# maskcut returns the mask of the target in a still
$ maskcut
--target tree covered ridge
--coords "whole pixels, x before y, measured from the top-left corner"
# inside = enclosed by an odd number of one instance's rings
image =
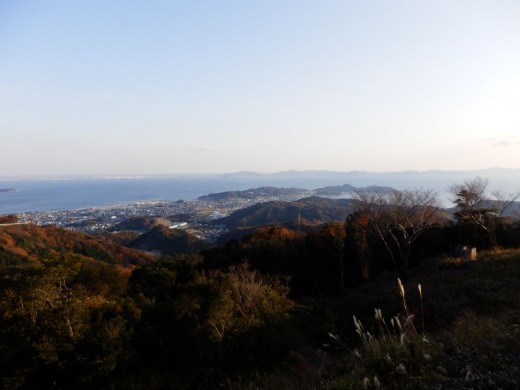
[[[195,368],[216,369],[230,361],[241,367],[270,362],[274,349],[262,354],[252,353],[258,346],[276,344],[265,340],[278,338],[295,304],[287,297],[289,290],[286,282],[274,276],[263,275],[243,263],[219,270],[203,268],[201,256],[196,255],[157,259],[134,250],[115,246],[111,242],[53,227],[42,228],[31,225],[1,228],[0,303],[0,372],[4,388],[89,388],[94,385],[108,386],[130,369],[168,371],[174,364],[179,378],[174,382],[189,381],[184,372],[194,373]],[[139,253],[140,261],[136,268],[127,264],[129,253],[132,259]],[[121,272],[123,267],[131,267],[134,272]],[[242,349],[244,342],[250,343],[251,348]]]
[[[236,250],[252,259],[219,263],[213,253],[162,258],[135,266],[129,278],[119,272],[118,265],[92,259],[76,253],[58,253],[1,264],[0,272],[0,367],[4,388],[202,388],[213,389],[218,382],[225,388],[295,388],[306,389],[363,388],[358,359],[348,351],[357,344],[351,315],[356,315],[371,333],[373,309],[380,308],[389,315],[405,315],[399,307],[400,297],[395,285],[395,272],[370,275],[370,281],[362,283],[363,274],[352,284],[351,268],[345,268],[344,287],[340,282],[340,250],[349,247],[349,233],[341,223],[333,223],[307,234],[278,226],[260,228],[258,232],[220,250]],[[411,267],[404,282],[407,288],[421,282],[425,296],[423,312],[417,294],[409,292],[407,309],[418,329],[424,319],[427,331],[439,332],[428,345],[417,339],[417,352],[426,352],[442,366],[445,378],[431,383],[464,383],[466,357],[460,350],[481,354],[499,353],[500,373],[477,358],[472,363],[472,375],[486,376],[484,369],[491,370],[493,383],[507,383],[516,371],[514,348],[520,324],[520,261],[518,250],[481,256],[481,260],[472,263],[449,257],[425,261]],[[371,358],[364,363],[377,370],[381,380],[403,389],[407,379],[386,371],[385,358],[364,347],[359,351]],[[282,263],[311,249],[316,256],[316,264]],[[289,267],[278,271],[286,272],[294,264],[293,274],[266,272],[272,267]],[[399,353],[388,350],[393,359],[404,359]],[[303,252],[289,250],[300,245],[308,246]],[[327,333],[333,333],[341,343],[331,340]],[[485,340],[478,335],[483,331],[490,332]],[[300,288],[304,280],[313,287]],[[444,343],[449,349],[442,349],[437,343]],[[259,260],[275,255],[265,263]],[[466,326],[470,334],[461,331]]]
[[[242,209],[236,211],[225,217],[218,219],[217,223],[226,225],[229,229],[252,226],[262,226],[270,224],[277,224],[290,222],[317,225],[329,221],[337,220],[342,221],[353,211],[352,202],[346,199],[331,199],[314,196],[290,202],[276,201],[272,201],[258,204]]]
[[[141,263],[152,261],[153,257],[136,250],[116,244],[111,240],[104,239],[100,237],[97,238],[89,235],[59,228],[51,225],[42,227],[31,224],[25,224],[0,227],[0,261],[5,262],[22,261],[28,259],[36,260],[50,256],[67,255],[74,254],[83,258],[113,263],[128,267]]]

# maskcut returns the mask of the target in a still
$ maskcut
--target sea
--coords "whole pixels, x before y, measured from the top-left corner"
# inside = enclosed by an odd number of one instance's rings
[[[364,187],[373,185],[393,187],[397,190],[419,188],[436,190],[445,207],[451,206],[447,189],[450,185],[479,176],[489,180],[489,191],[500,190],[508,193],[520,190],[520,170],[493,169],[484,171],[468,171],[462,172],[440,171],[421,172],[413,171],[389,173],[310,171],[290,171],[273,174],[259,174],[247,172],[218,175],[195,175],[149,176],[131,177],[127,176],[95,177],[61,177],[0,179],[0,215],[39,211],[79,209],[117,205],[123,205],[135,202],[157,200],[193,200],[200,196],[219,192],[251,189],[266,186],[290,188],[314,189],[329,186],[348,184],[358,187]],[[4,191],[10,189],[15,191]]]

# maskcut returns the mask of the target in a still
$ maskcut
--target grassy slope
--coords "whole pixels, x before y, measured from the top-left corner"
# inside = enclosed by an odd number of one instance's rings
[[[407,302],[410,313],[415,315],[416,328],[422,333],[421,305],[417,285],[421,283],[424,300],[425,333],[434,343],[438,343],[438,350],[434,351],[436,366],[431,368],[440,378],[429,385],[434,388],[434,383],[444,384],[445,388],[462,388],[466,386],[472,388],[520,388],[520,294],[520,253],[517,249],[507,251],[482,253],[477,261],[471,262],[454,259],[444,259],[432,260],[413,270],[405,282]],[[352,311],[353,306],[364,312],[371,307],[381,307],[389,317],[402,310],[401,299],[395,278],[388,276],[380,280],[376,290],[372,289],[373,294],[368,300],[362,289],[351,295],[346,301],[346,305]],[[414,388],[417,382],[411,382],[408,387],[400,382],[401,388]]]
[[[385,389],[415,389],[426,388],[461,389],[516,389],[520,387],[520,302],[520,250],[480,253],[477,261],[470,262],[453,259],[432,259],[410,271],[404,283],[409,314],[414,315],[414,331],[410,326],[403,331],[404,341],[400,340],[400,331],[395,337],[389,319],[398,314],[404,326],[404,309],[395,274],[384,275],[365,285],[350,291],[334,302],[323,302],[308,315],[316,322],[311,327],[315,333],[319,329],[324,335],[323,342],[331,346],[314,345],[311,349],[297,351],[277,373],[261,376],[254,380],[231,384],[229,388],[292,389],[352,389],[375,388],[373,377],[377,376]],[[365,329],[374,336],[371,342],[361,342],[352,318],[354,314],[360,319]],[[382,338],[374,313],[374,308],[380,308],[390,331]],[[417,287],[420,282],[422,287],[425,329],[423,333],[421,302]],[[338,336],[338,341],[326,336],[327,330]],[[370,379],[366,388],[362,381],[365,377]],[[353,350],[359,350],[361,359],[354,354]]]

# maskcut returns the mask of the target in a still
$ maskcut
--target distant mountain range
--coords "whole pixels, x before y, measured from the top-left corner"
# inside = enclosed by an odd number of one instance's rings
[[[290,170],[271,173],[261,173],[250,171],[241,171],[227,174],[223,174],[220,176],[234,176],[238,177],[243,176],[316,176],[371,175],[429,175],[433,174],[438,175],[448,175],[459,174],[471,176],[480,175],[478,176],[495,175],[520,175],[520,168],[513,168],[491,167],[489,168],[470,170],[427,170],[423,171],[417,170],[393,171],[372,171],[358,170],[342,171],[320,170]]]
[[[318,170],[298,171],[290,170],[277,173],[277,174],[282,175],[305,174],[333,174],[331,175],[340,174],[364,174],[373,175],[387,174],[391,175],[398,174],[411,174],[415,175],[420,174],[462,174],[475,175],[498,174],[520,174],[520,168],[513,168],[491,167],[490,168],[471,170],[428,170],[424,171],[416,170],[411,170],[386,172],[355,170],[349,171],[336,171]]]
[[[447,189],[450,185],[463,182],[478,176],[489,180],[489,191],[500,190],[510,194],[520,190],[520,169],[494,167],[485,169],[471,170],[435,170],[421,171],[413,170],[390,172],[373,172],[356,170],[348,171],[337,171],[315,170],[298,171],[294,170],[272,173],[239,172],[214,176],[220,180],[241,183],[247,182],[256,184],[252,186],[266,186],[287,187],[311,189],[319,189],[329,186],[335,186],[345,183],[358,187],[369,186],[375,184],[379,186],[387,186],[398,189],[428,188],[437,191],[447,206],[450,200],[446,197]]]
[[[137,175],[133,174],[96,174],[74,175],[49,175],[35,176],[31,175],[17,176],[0,175],[0,180],[65,180],[88,179],[146,179],[155,178],[162,179],[166,178],[205,177],[235,178],[252,177],[316,177],[357,176],[361,175],[368,176],[372,175],[376,176],[387,175],[391,176],[400,175],[464,175],[469,177],[477,175],[479,176],[510,175],[520,175],[520,168],[513,168],[492,167],[488,168],[469,170],[438,170],[434,169],[430,170],[380,171],[353,170],[345,171],[319,170],[289,170],[277,172],[263,173],[252,171],[241,171],[225,173],[191,174],[185,174],[179,173],[173,174],[141,174]]]

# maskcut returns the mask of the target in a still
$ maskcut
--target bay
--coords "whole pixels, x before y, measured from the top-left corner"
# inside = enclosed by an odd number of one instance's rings
[[[157,200],[191,200],[200,196],[218,192],[249,189],[263,186],[286,187],[294,187],[312,189],[333,185],[350,184],[359,187],[374,185],[389,186],[397,189],[430,188],[438,191],[445,206],[450,205],[447,189],[452,183],[459,183],[478,175],[489,179],[489,190],[501,190],[507,193],[520,190],[520,170],[512,170],[494,169],[496,170],[456,172],[447,171],[382,173],[313,171],[291,171],[273,174],[239,173],[220,175],[188,175],[152,177],[59,178],[0,180],[0,189],[14,188],[16,192],[0,192],[0,214],[99,207],[115,204],[125,204],[138,201]]]

